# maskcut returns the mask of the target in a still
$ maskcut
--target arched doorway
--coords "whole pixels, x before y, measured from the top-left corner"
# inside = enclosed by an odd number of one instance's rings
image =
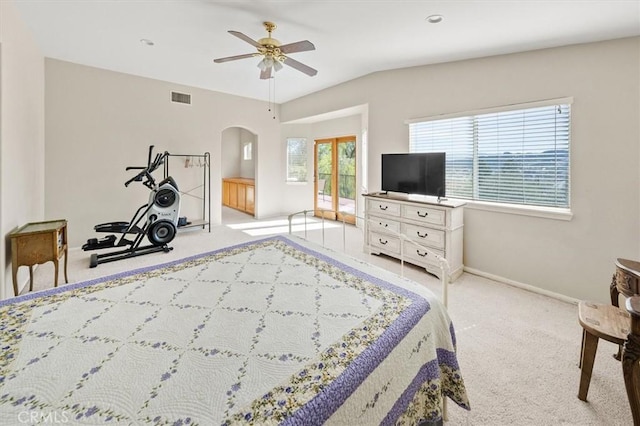
[[[257,155],[257,135],[242,127],[230,127],[223,130],[221,136],[221,158],[222,196],[222,223],[225,223],[225,217],[243,215],[255,216],[255,208],[256,198],[255,183]]]

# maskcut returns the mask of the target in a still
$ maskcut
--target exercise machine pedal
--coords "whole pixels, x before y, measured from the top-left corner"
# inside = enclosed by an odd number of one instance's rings
[[[99,240],[96,238],[91,238],[87,240],[87,242],[81,247],[85,251],[94,250],[111,247],[115,247],[116,235],[109,235]]]

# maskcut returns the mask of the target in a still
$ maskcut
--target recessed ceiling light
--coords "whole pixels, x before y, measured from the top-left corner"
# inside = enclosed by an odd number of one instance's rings
[[[148,39],[140,39],[140,42],[144,45],[149,46],[153,46],[154,44],[154,42]]]
[[[431,15],[426,18],[427,22],[434,24],[439,23],[443,20],[443,16],[438,14],[433,14],[435,15]]]

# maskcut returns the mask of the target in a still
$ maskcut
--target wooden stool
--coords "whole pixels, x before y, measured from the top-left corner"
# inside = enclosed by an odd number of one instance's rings
[[[601,338],[618,345],[622,345],[626,341],[630,328],[630,316],[628,312],[616,306],[583,301],[578,304],[579,322],[583,328],[582,345],[580,359],[581,376],[578,397],[581,400],[586,401],[592,373],[593,366],[598,344],[598,339]]]

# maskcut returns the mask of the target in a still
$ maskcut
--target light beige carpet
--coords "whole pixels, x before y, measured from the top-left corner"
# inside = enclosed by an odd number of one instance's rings
[[[626,396],[620,363],[612,359],[617,347],[602,340],[598,349],[587,404],[577,398],[580,371],[577,366],[581,340],[581,329],[577,319],[577,306],[466,273],[450,286],[449,309],[457,334],[459,361],[471,403],[471,412],[449,403],[449,425],[633,425]],[[235,243],[262,237],[272,232],[287,232],[283,218],[261,221],[225,208],[223,221],[236,229],[225,226],[214,227],[211,233],[195,230],[183,230],[172,243],[174,250],[169,253],[158,253],[89,268],[89,253],[73,248],[69,256],[69,282],[77,282],[185,257]],[[404,275],[426,285],[440,295],[439,280],[416,267],[406,266]],[[362,235],[358,229],[348,227],[346,252],[352,256],[367,258],[362,249]],[[52,287],[53,267],[50,263],[38,267],[35,274],[35,290]],[[325,245],[342,250],[342,235],[339,227],[325,232]],[[385,257],[370,256],[371,262],[400,274],[399,262]],[[321,242],[321,231],[308,231],[310,241]],[[88,229],[87,238],[94,236]]]

